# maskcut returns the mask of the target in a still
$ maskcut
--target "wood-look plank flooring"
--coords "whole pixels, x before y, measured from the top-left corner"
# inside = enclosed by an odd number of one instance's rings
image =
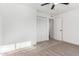
[[[27,49],[28,48],[24,48],[13,51],[6,53],[5,53],[2,55],[9,56],[79,56],[79,46],[78,46],[64,42],[62,42],[55,40],[52,39],[52,40],[45,41],[41,42],[34,46]]]

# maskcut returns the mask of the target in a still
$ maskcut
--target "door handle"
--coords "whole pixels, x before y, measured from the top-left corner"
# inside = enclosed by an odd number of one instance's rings
[[[60,31],[63,31],[61,28]]]

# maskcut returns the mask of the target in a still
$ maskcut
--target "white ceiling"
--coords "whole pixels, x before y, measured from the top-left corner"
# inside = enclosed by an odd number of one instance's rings
[[[39,10],[50,14],[52,15],[56,15],[66,12],[79,8],[79,3],[71,3],[68,5],[67,6],[62,4],[56,4],[55,8],[52,10],[51,9],[52,4],[47,5],[43,6],[40,5],[43,3],[23,3],[23,5],[27,6],[27,5]]]

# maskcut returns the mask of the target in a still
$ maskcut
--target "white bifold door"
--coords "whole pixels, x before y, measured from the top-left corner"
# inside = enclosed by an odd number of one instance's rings
[[[47,17],[39,16],[37,16],[37,42],[46,41],[44,40],[49,40],[49,20],[47,20]]]

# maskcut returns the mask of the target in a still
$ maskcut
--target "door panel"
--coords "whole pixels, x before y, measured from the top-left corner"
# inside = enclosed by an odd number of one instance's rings
[[[46,17],[44,17],[38,16],[37,19],[37,42],[44,41],[44,40],[48,40],[49,37],[47,36],[49,36],[48,33],[49,35],[48,30],[48,21]]]
[[[63,38],[63,22],[61,18],[56,18],[54,21],[54,38],[58,40],[62,40]]]

